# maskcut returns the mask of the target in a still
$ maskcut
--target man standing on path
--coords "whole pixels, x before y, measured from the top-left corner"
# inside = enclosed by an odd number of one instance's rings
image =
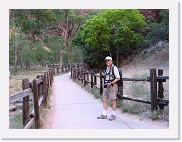
[[[112,61],[112,57],[108,56],[105,59],[107,67],[105,73],[105,79],[103,93],[103,112],[101,116],[97,117],[97,119],[107,119],[108,100],[109,99],[110,99],[112,103],[112,107],[113,111],[111,117],[110,116],[109,120],[112,121],[116,119],[116,99],[118,91],[118,87],[117,82],[118,81],[120,80],[120,76],[118,70],[118,68],[114,65],[113,65]]]

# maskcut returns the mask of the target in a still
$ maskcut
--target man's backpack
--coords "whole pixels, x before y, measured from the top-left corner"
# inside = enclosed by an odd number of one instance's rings
[[[123,95],[122,90],[123,92],[122,87],[123,84],[122,79],[122,71],[119,67],[118,70],[120,76],[120,80],[117,82],[118,88],[117,98],[120,99],[122,98],[122,93]],[[114,80],[116,78],[114,74],[114,67],[115,67],[113,64],[112,69],[112,75],[114,76]]]
[[[120,74],[120,79],[117,83],[118,86],[121,86],[122,84],[122,72],[120,68],[118,68],[119,76]],[[114,80],[116,78],[114,74],[114,67],[116,66],[112,65],[112,75],[114,76]]]

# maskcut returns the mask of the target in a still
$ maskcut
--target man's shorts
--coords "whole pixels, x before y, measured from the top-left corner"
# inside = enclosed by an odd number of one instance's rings
[[[103,91],[103,99],[107,99],[114,100],[117,98],[118,89],[118,85],[117,84],[113,84],[115,85],[108,87],[110,88],[104,88]]]

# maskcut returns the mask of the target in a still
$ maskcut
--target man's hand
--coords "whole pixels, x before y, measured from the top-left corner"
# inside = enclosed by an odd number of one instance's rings
[[[108,88],[113,84],[109,83],[107,84],[107,88]]]

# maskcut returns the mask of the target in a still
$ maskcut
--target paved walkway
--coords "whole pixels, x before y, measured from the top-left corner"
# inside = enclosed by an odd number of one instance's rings
[[[102,120],[98,120],[97,117],[98,116],[102,113],[102,102],[100,99],[96,99],[92,94],[83,89],[78,85],[70,79],[70,73],[66,73],[66,74],[61,75],[54,78],[55,90],[55,109],[52,125],[52,129],[144,129],[148,129],[163,128],[163,127],[155,125],[146,121],[141,121],[132,117],[133,116],[129,117],[127,116],[122,114],[122,113],[118,108],[116,112],[118,118],[114,121],[109,121],[108,119]],[[108,115],[109,117],[112,111],[110,107],[108,111]]]

